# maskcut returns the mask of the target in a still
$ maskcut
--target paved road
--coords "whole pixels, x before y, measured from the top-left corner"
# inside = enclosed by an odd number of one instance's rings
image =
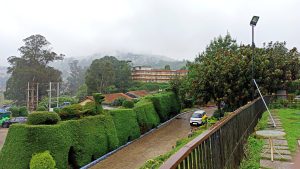
[[[9,128],[1,128],[0,126],[0,151],[5,141],[7,135],[8,129]]]
[[[171,150],[173,145],[175,146],[177,140],[187,137],[190,130],[189,119],[193,113],[191,112],[179,116],[179,117],[171,121],[171,122],[155,131],[134,142],[128,146],[120,150],[97,164],[90,168],[95,169],[131,169],[138,168],[144,164],[148,160],[157,156],[165,153]],[[209,117],[212,115],[215,108],[205,108],[206,111]]]

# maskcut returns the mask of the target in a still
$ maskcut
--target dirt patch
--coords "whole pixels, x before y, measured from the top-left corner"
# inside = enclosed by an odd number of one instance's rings
[[[1,149],[2,148],[6,138],[8,132],[8,128],[0,128],[0,151]]]
[[[171,150],[173,146],[175,146],[177,140],[187,137],[190,130],[189,119],[193,112],[191,112],[182,115],[172,121],[166,125],[153,132],[146,136],[138,140],[126,147],[122,149],[110,156],[106,159],[100,162],[91,168],[94,169],[101,169],[105,168],[114,169],[131,169],[138,168],[144,164],[148,160],[157,156],[165,153]],[[215,108],[207,108],[206,111],[209,117],[212,115]]]

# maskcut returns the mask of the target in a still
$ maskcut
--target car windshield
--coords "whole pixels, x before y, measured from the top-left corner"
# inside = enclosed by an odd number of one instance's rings
[[[194,113],[192,116],[192,118],[201,118],[202,116],[202,114],[198,113]]]

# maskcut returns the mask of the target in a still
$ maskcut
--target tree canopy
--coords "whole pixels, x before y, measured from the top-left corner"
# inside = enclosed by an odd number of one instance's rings
[[[233,109],[238,107],[244,104],[248,101],[252,99],[251,89],[253,86],[251,74],[252,59],[252,49],[250,45],[237,45],[236,41],[228,34],[224,37],[219,37],[214,39],[208,46],[204,52],[200,54],[195,60],[187,65],[189,71],[188,75],[181,84],[186,85],[177,87],[177,90],[187,91],[189,96],[196,102],[206,103],[212,99],[220,103],[223,99],[227,105]],[[288,50],[285,42],[271,42],[260,48],[255,48],[254,71],[254,76],[261,89],[264,94],[269,94],[275,92],[279,89],[285,89],[287,82],[297,79],[299,74],[299,54],[296,48]],[[254,97],[258,96],[257,90]]]
[[[27,87],[27,82],[36,83],[47,83],[51,81],[54,82],[61,82],[61,72],[47,65],[52,61],[64,59],[62,54],[59,55],[52,51],[53,50],[49,47],[51,43],[47,41],[46,38],[41,35],[33,35],[23,40],[23,41],[26,44],[18,49],[20,53],[20,57],[12,56],[8,58],[9,65],[7,73],[11,74],[11,75],[7,82],[5,96],[7,99],[16,100],[18,104],[24,104],[26,99]],[[46,95],[46,86],[40,86],[41,89],[38,96]]]
[[[105,56],[105,57],[98,59],[94,60],[91,65],[88,69],[86,73],[85,81],[87,86],[87,90],[88,94],[97,93],[95,92],[106,93],[117,92],[117,91],[121,92],[125,92],[129,87],[132,81],[131,76],[131,70],[130,66],[127,61],[119,60],[112,56]]]

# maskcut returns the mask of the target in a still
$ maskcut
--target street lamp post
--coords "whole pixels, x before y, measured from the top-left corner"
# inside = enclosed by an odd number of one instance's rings
[[[253,81],[254,77],[254,52],[255,48],[254,37],[254,28],[256,25],[259,19],[259,16],[253,16],[250,22],[250,26],[252,27],[252,70],[251,75],[252,73],[252,77],[251,81]],[[253,84],[252,91],[252,98],[254,101],[254,86]]]

